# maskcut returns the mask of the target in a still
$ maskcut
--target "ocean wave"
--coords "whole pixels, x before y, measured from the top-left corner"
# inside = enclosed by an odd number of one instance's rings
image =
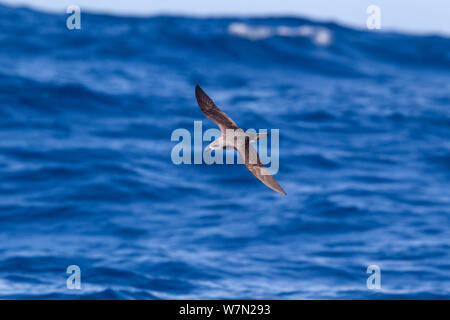
[[[266,26],[251,26],[244,23],[233,23],[229,25],[228,30],[231,34],[254,40],[259,40],[269,38],[274,36],[289,37],[306,37],[311,39],[315,43],[319,45],[326,46],[332,44],[332,35],[331,31],[323,27],[320,27],[305,25],[297,27],[281,26],[276,27]]]

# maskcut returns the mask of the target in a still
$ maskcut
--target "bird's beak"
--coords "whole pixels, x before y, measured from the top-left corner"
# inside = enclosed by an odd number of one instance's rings
[[[212,146],[210,145],[209,145],[205,148],[204,153],[210,152],[209,151],[213,150]]]

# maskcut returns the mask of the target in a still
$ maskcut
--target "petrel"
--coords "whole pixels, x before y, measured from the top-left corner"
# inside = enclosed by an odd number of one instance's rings
[[[250,143],[262,138],[267,137],[267,134],[252,133],[247,133],[240,129],[232,119],[216,106],[210,97],[201,89],[199,85],[196,85],[195,92],[196,97],[199,107],[206,116],[217,124],[221,131],[222,135],[211,143],[205,150],[206,151],[230,147],[236,149],[239,153],[247,169],[257,178],[267,186],[273,190],[286,195],[286,193],[261,162],[257,152]]]

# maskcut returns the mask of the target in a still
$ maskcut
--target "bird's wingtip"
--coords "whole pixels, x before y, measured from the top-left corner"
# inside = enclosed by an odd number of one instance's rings
[[[195,86],[195,93],[198,98],[201,94],[203,90],[201,88],[198,84]]]
[[[287,194],[284,189],[280,186],[278,186],[280,187],[275,190],[284,195],[288,195]]]
[[[282,187],[278,185],[279,186],[269,187],[272,189],[277,192],[286,196],[287,194]]]

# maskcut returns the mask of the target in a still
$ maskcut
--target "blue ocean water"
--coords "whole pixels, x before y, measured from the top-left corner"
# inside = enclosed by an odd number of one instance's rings
[[[21,8],[0,7],[0,298],[5,299],[420,299],[450,299],[450,38],[436,35],[422,36],[352,29],[333,23],[320,23],[300,18],[195,18],[176,16],[133,18],[82,13],[82,30],[67,30],[66,15],[48,14]],[[280,128],[280,168],[276,178],[289,195],[281,196],[261,184],[241,165],[173,165],[170,155],[175,143],[169,139],[176,128],[193,129],[193,121],[203,120],[204,129],[217,127],[198,108],[193,91],[197,82],[243,128]],[[78,265],[81,270],[81,290],[66,289],[67,266]],[[366,286],[368,265],[378,265],[381,270],[381,290],[369,290]]]

